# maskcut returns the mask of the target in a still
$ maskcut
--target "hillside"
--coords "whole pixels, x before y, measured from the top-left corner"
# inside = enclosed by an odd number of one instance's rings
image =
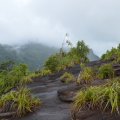
[[[14,46],[4,45],[0,45],[0,63],[5,62],[3,61],[11,60],[15,62],[16,63],[24,63],[28,65],[30,69],[31,70],[33,71],[39,69],[43,67],[44,63],[50,55],[54,54],[54,53],[58,52],[59,49],[55,48],[52,48],[45,45],[43,45],[39,43],[30,43],[20,46]],[[90,61],[98,60],[99,59],[94,53],[91,48],[89,55],[88,53],[88,59],[89,57]]]
[[[36,70],[41,68],[48,57],[53,54],[57,52],[58,50],[56,48],[52,48],[41,44],[35,43],[30,43],[25,45],[24,45],[19,48],[17,54],[19,57],[20,62],[23,63],[27,64],[31,70]]]
[[[30,44],[26,44],[21,46],[14,46],[4,45],[0,45],[0,63],[4,62],[5,61],[11,60],[15,62],[16,63],[24,63],[28,65],[30,69],[30,70],[34,70],[39,69],[43,66],[44,61],[52,54],[56,53],[58,50],[56,48],[52,48],[38,43],[28,43]]]
[[[13,120],[17,120],[19,116],[22,117],[18,120],[32,120],[41,118],[41,120],[45,120],[49,118],[49,120],[83,120],[85,117],[85,120],[119,120],[120,118],[119,112],[120,110],[120,60],[119,62],[120,49],[119,47],[110,49],[112,51],[107,51],[100,60],[89,62],[87,56],[89,52],[89,49],[86,44],[82,41],[78,41],[76,47],[72,48],[68,53],[63,52],[62,54],[60,53],[50,56],[46,62],[44,68],[37,72],[29,73],[26,64],[21,64],[17,66],[14,66],[11,70],[7,69],[1,71],[1,82],[0,84],[2,88],[0,92],[2,96],[0,100],[1,100],[1,111],[0,118],[12,118],[17,115]],[[16,48],[16,52],[20,57],[22,52],[26,51],[25,47]],[[31,45],[29,45],[27,49],[29,53],[30,51]],[[34,112],[34,113],[23,116],[29,112]],[[79,61],[76,64],[76,58]],[[32,55],[33,54],[37,53],[32,51]],[[22,106],[23,109],[18,109]],[[33,110],[37,110],[36,112]]]

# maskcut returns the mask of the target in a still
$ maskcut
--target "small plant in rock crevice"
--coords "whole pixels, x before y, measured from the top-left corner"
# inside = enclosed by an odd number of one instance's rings
[[[90,67],[84,67],[82,71],[80,73],[78,77],[77,82],[79,84],[85,84],[83,83],[87,84],[91,83],[94,79],[95,75],[93,69]]]
[[[71,73],[66,72],[60,77],[61,81],[61,82],[68,83],[72,82],[76,79],[75,78]]]

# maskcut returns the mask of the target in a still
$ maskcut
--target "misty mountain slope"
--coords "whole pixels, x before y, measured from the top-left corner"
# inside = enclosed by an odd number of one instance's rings
[[[35,70],[41,68],[43,65],[46,59],[51,55],[57,52],[58,50],[56,48],[52,48],[38,43],[30,43],[25,45],[24,45],[19,48],[18,56],[20,56],[20,62],[25,63],[29,66],[31,70]]]
[[[95,61],[101,59],[92,51],[94,50],[90,49],[89,53],[87,57],[88,57],[90,61]]]
[[[23,63],[27,64],[30,69],[31,70],[33,71],[41,68],[42,67],[49,56],[59,51],[59,49],[55,48],[53,48],[43,45],[39,43],[32,43],[34,42],[30,43],[20,46],[14,46],[4,45],[0,45],[0,63],[5,61],[10,60],[14,61],[16,63]],[[94,61],[99,59],[100,58],[96,56],[92,50],[91,48],[89,55],[88,53],[88,59],[89,57],[90,61]]]
[[[5,61],[11,60],[15,62],[16,63],[23,63],[27,64],[31,71],[32,69],[32,71],[35,70],[40,69],[43,65],[47,58],[51,55],[57,52],[58,50],[59,49],[49,47],[41,44],[39,43],[30,43],[20,46],[14,46],[4,45],[0,45],[0,63],[4,62]]]
[[[0,63],[6,61],[6,60],[10,60],[17,61],[18,59],[17,53],[11,46],[5,45],[0,45]]]

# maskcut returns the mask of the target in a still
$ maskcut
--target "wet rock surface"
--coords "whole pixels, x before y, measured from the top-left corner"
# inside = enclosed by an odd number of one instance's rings
[[[74,120],[120,120],[120,115],[114,114],[110,114],[110,112],[106,113],[104,111],[104,113],[100,111],[95,110],[97,111],[88,110],[90,111],[86,110],[87,111],[84,110],[82,111],[76,112],[76,113],[72,115],[73,119]]]
[[[74,98],[76,94],[81,88],[81,86],[77,86],[76,84],[72,84],[68,86],[68,87],[58,90],[58,97],[61,101],[70,103],[74,101]]]
[[[79,74],[80,70],[80,65],[76,65],[73,67],[69,68],[66,70],[59,72],[56,73],[56,74],[48,76],[41,78],[36,78],[33,80],[34,82],[28,86],[31,90],[33,94],[33,96],[35,96],[41,99],[43,103],[42,102],[42,106],[39,109],[39,110],[20,119],[18,120],[71,120],[71,116],[70,105],[69,103],[62,102],[58,97],[58,93],[57,91],[61,89],[62,90],[66,89],[70,86],[69,85],[61,83],[60,79],[59,79],[62,74],[67,71],[67,72],[71,72],[73,74]],[[15,119],[13,120],[17,120],[19,119]]]
[[[66,71],[71,73],[75,76],[77,76],[79,73],[81,69],[80,70],[80,65],[76,65],[73,67],[69,68],[66,70],[59,72],[54,75],[47,76],[42,78],[36,78],[33,80],[34,82],[28,86],[31,90],[34,96],[35,96],[41,99],[43,103],[42,102],[42,106],[35,112],[24,117],[20,119],[11,119],[14,120],[71,120],[71,110],[70,111],[71,106],[70,103],[73,102],[75,96],[78,90],[79,90],[84,88],[84,86],[78,86],[74,83],[68,85],[61,82],[59,78]],[[105,113],[104,114],[97,111],[81,111],[77,113],[72,115],[73,119],[72,120],[120,120],[120,116],[113,115]],[[107,62],[95,61],[90,63],[89,62],[88,66],[99,66],[106,63]],[[96,85],[104,84],[106,82],[104,81],[97,80],[92,83],[93,86]],[[116,71],[116,73],[120,75],[120,73],[119,68],[120,70],[120,65],[116,65],[114,66],[113,66]]]
[[[63,89],[67,87],[68,86],[64,85],[59,81],[57,79],[53,80],[42,80],[42,79],[38,81],[38,80],[30,85],[29,86],[32,91],[33,95],[40,98],[42,101],[43,102],[42,105],[39,110],[20,119],[18,120],[70,120],[70,104],[61,102],[58,98],[57,96],[57,92],[58,90],[63,88]],[[17,120],[19,119],[15,119],[13,120]]]

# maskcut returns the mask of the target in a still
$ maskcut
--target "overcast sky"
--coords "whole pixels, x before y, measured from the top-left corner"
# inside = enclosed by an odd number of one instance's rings
[[[53,46],[59,46],[61,45],[66,33],[68,33],[71,41],[75,42],[74,43],[78,40],[85,40],[85,41],[89,46],[91,48],[99,55],[100,55],[108,49],[110,49],[113,45],[115,48],[120,41],[120,1],[118,0],[0,0],[0,43],[7,44],[26,43],[24,42],[31,41],[38,41]]]

